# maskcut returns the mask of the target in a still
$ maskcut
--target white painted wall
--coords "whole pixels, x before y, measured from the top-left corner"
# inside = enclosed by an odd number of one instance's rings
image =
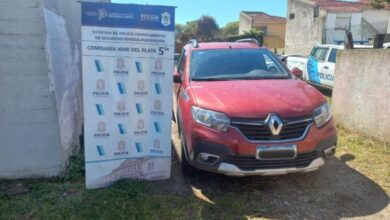
[[[351,26],[359,26],[361,25],[362,13],[353,13],[351,16]]]
[[[370,23],[387,22],[388,22],[390,15],[390,11],[386,10],[367,10],[363,12],[363,18],[369,22]]]
[[[387,33],[389,33],[390,35],[390,15],[388,21]]]
[[[325,19],[325,28],[328,29],[334,29],[335,27],[336,19],[336,15],[337,17],[336,13],[328,13]]]
[[[346,17],[350,18],[350,22],[351,26],[359,26],[361,23],[362,13],[328,13],[326,17],[325,28],[328,29],[334,29],[336,26],[336,18],[339,17]]]

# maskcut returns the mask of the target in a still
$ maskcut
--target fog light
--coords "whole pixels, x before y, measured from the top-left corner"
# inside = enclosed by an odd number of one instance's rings
[[[216,164],[218,162],[219,158],[219,156],[206,153],[199,153],[197,157],[197,162],[203,164],[207,165],[211,165],[211,166]]]
[[[324,155],[327,159],[331,157],[335,154],[336,147],[335,145],[331,147],[326,149],[322,152],[324,152]]]

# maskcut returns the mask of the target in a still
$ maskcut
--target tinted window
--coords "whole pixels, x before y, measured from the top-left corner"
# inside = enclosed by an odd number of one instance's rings
[[[327,50],[327,48],[324,48],[318,47],[314,49],[313,50],[311,54],[316,60],[320,61],[324,61],[325,59],[326,54]]]
[[[336,58],[337,52],[339,50],[335,49],[332,49],[329,55],[328,62],[335,63],[336,62]]]
[[[245,79],[291,78],[290,74],[282,67],[280,60],[267,50],[263,49],[222,49],[218,50],[199,50],[193,51],[191,61],[191,74],[192,80],[222,80]]]

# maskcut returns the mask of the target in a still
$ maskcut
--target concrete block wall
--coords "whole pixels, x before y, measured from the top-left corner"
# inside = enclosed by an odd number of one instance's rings
[[[80,4],[75,0],[2,0],[0,10],[0,161],[0,178],[12,179],[17,178],[49,177],[58,175],[65,170],[67,159],[78,144],[78,136],[81,132],[82,116],[82,108],[75,110],[78,106],[82,106],[81,94],[80,37]],[[44,15],[44,8],[51,10],[65,19],[64,38],[68,39],[66,48],[70,48],[71,57],[67,58],[69,65],[65,67],[73,77],[72,79],[62,79],[64,83],[54,83],[52,63],[56,61],[56,53],[49,54],[48,41],[49,37]],[[70,122],[71,126],[63,126],[63,121]],[[101,2],[109,2],[109,0],[94,0]],[[64,132],[71,132],[71,135],[64,135]],[[71,88],[66,90],[60,88]],[[63,50],[57,53],[62,54]]]
[[[315,45],[322,43],[323,39],[324,23],[325,23],[326,11],[320,9],[319,17],[314,18],[314,2],[307,0],[288,0],[287,24],[286,25],[285,50],[286,54],[291,55],[299,55],[308,56]],[[294,14],[294,18],[292,19],[289,18],[290,14]]]
[[[346,128],[383,141],[390,142],[390,53],[390,49],[366,49],[356,50],[347,50],[338,52],[335,70],[335,77],[333,93],[333,113],[337,123]]]
[[[41,11],[39,0],[3,0],[0,10],[0,123],[0,178],[10,178],[44,176],[51,176],[62,171],[61,152],[56,148],[60,145],[58,125],[54,94],[50,92],[50,83],[48,77],[48,68],[45,50],[45,26]]]

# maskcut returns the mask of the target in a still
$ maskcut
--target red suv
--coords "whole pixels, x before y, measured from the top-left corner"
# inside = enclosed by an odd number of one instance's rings
[[[238,42],[202,43],[192,40],[183,49],[179,59],[177,69],[174,73],[174,114],[178,124],[182,147],[180,158],[183,172],[190,173],[194,168],[234,176],[259,175],[275,175],[299,172],[308,172],[316,170],[324,164],[325,160],[334,154],[337,142],[337,133],[334,125],[330,108],[322,94],[316,89],[300,80],[289,72],[276,56],[269,51],[248,40]]]

